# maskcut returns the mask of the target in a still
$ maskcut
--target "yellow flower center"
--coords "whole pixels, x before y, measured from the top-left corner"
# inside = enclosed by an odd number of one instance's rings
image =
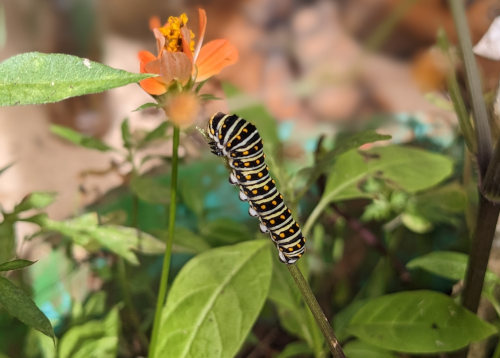
[[[165,45],[165,50],[172,52],[182,52],[183,48],[182,47],[181,28],[187,25],[188,19],[187,15],[184,13],[177,17],[170,16],[167,22],[163,27],[159,28],[160,32],[164,35],[166,40]],[[194,40],[195,36],[193,32],[189,29],[190,36],[189,42],[191,51],[194,52],[195,44]]]

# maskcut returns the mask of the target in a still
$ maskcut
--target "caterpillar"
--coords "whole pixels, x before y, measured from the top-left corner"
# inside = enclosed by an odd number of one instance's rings
[[[210,140],[209,145],[211,150],[215,155],[225,157],[231,171],[229,179],[230,183],[239,186],[240,190],[239,196],[241,200],[249,202],[249,215],[259,218],[261,232],[268,233],[277,247],[280,261],[287,264],[293,264],[302,256],[305,250],[305,240],[299,226],[293,217],[290,210],[284,202],[282,194],[278,190],[266,164],[262,140],[255,125],[236,115],[230,115],[219,112],[212,116],[208,122],[207,131]]]

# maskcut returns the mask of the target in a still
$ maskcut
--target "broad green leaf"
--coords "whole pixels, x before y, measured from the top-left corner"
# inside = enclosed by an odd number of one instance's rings
[[[255,321],[266,299],[270,284],[272,265],[268,241],[255,240],[231,246],[209,250],[189,261],[180,271],[173,284],[164,309],[159,334],[158,346],[156,357],[174,357],[178,358],[193,357],[234,357],[243,343]]]
[[[57,194],[52,192],[33,192],[24,198],[14,209],[14,213],[18,213],[24,211],[32,209],[42,209],[48,206],[54,202]]]
[[[46,336],[40,332],[34,329],[30,329],[27,335],[26,340],[24,346],[24,353],[27,358],[57,358],[56,346],[51,338]],[[1,356],[0,354],[0,358],[4,358]],[[10,357],[4,356],[8,358]]]
[[[325,189],[325,196],[331,201],[336,201],[368,196],[360,190],[359,183],[364,179],[370,176],[380,177],[392,183],[399,188],[408,192],[413,193],[432,187],[446,178],[452,173],[453,163],[449,158],[442,155],[419,149],[400,146],[379,147],[366,151],[351,150],[339,157],[329,175]]]
[[[50,129],[52,133],[71,142],[75,144],[86,148],[91,149],[97,150],[103,152],[113,150],[113,148],[96,138],[84,135],[69,128],[57,125],[51,125]]]
[[[71,97],[100,92],[139,81],[152,76],[148,74],[136,74],[112,68],[86,59],[64,54],[47,54],[35,52],[30,52],[14,56],[0,63],[0,106],[50,103],[55,102]]]
[[[11,315],[17,318],[25,324],[37,330],[50,337],[55,338],[53,329],[48,319],[40,310],[26,293],[7,279],[3,277],[0,277],[0,305]]]
[[[362,341],[355,340],[347,343],[343,348],[346,358],[396,358],[395,354],[391,352],[377,347]]]
[[[83,246],[89,250],[96,250],[102,247],[107,249],[124,258],[132,264],[136,265],[139,263],[134,251],[140,252],[146,254],[159,254],[164,252],[164,243],[144,232],[139,232],[134,228],[111,225],[98,225],[98,219],[96,213],[89,213],[73,219],[59,222],[45,218],[41,225],[45,230],[56,231],[68,237],[77,244]]]
[[[7,271],[21,269],[25,267],[29,266],[35,263],[34,261],[25,260],[21,259],[16,259],[18,260],[7,261],[9,262],[0,263],[0,271]]]
[[[3,218],[6,219],[2,222],[0,222],[0,262],[3,262],[12,259],[14,255],[15,239],[14,227],[15,221],[9,219]]]
[[[452,351],[465,347],[472,342],[484,339],[497,332],[494,326],[482,320],[466,309],[454,302],[450,297],[438,292],[421,290],[396,293],[369,300],[356,314],[350,322],[349,331],[361,340],[382,348],[401,352],[422,354]]]
[[[227,99],[230,110],[232,114],[236,114],[241,117],[254,124],[257,128],[262,138],[265,145],[265,150],[267,154],[272,155],[276,149],[279,141],[277,126],[276,122],[268,111],[261,103],[253,101],[248,101],[248,96],[235,87],[227,83],[223,83],[223,89]]]
[[[174,252],[200,253],[209,249],[210,249],[210,246],[202,237],[188,229],[183,227],[175,227],[174,235],[173,248]]]
[[[203,224],[199,229],[200,233],[211,246],[217,246],[230,244],[253,239],[253,236],[246,226],[237,221],[221,218]]]
[[[69,331],[64,334],[59,343],[59,358],[86,358],[91,357],[108,358],[113,358],[117,356],[118,342],[118,336],[120,325],[118,308],[115,306],[109,313],[105,319],[101,320],[95,320],[89,321],[83,324],[72,327]]]
[[[419,268],[448,279],[458,281],[464,279],[467,267],[468,259],[468,255],[459,252],[443,251],[436,251],[416,258],[408,262],[406,266],[409,269],[414,269]],[[500,284],[500,278],[494,273],[488,269],[486,273],[485,280],[491,284],[495,283]]]
[[[307,356],[313,356],[314,353],[308,345],[302,342],[292,342],[287,345],[282,352],[275,356],[272,357],[277,358],[291,358],[295,357],[299,358]]]
[[[130,131],[129,119],[125,118],[122,122],[121,127],[121,132],[122,140],[124,148],[131,148],[132,146],[132,135]]]
[[[149,203],[156,204],[167,204],[170,199],[170,189],[152,178],[143,176],[135,176],[131,179],[130,186],[130,190],[135,194],[142,200]]]
[[[445,156],[420,149],[400,146],[375,147],[367,151],[350,150],[337,158],[328,178],[322,198],[309,217],[304,227],[304,231],[306,235],[310,232],[315,221],[330,202],[359,198],[367,198],[373,195],[361,190],[361,182],[371,177],[378,177],[398,188],[410,193],[414,193],[434,186],[452,174],[453,164],[452,160]]]

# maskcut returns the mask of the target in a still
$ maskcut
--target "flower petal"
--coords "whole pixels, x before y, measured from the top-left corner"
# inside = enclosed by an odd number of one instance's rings
[[[224,67],[231,65],[237,62],[238,58],[238,52],[235,46],[225,39],[218,39],[209,42],[201,48],[199,55],[196,62],[197,70],[197,76],[196,81],[199,82],[219,73]]]
[[[148,93],[154,95],[160,95],[165,93],[167,89],[166,85],[163,83],[157,80],[157,78],[149,78],[139,82],[140,86]]]
[[[150,30],[161,27],[161,25],[160,18],[157,16],[152,16],[149,20],[149,26]]]
[[[201,8],[198,9],[199,15],[199,25],[198,23],[199,29],[198,40],[196,46],[194,54],[194,61],[196,62],[203,42],[204,36],[206,29],[207,22],[207,18],[205,10]]]
[[[185,53],[181,52],[171,52],[164,50],[160,58],[160,74],[165,83],[169,83],[174,80],[176,80],[184,84],[190,79],[193,67],[191,62]]]
[[[181,36],[183,51],[189,59],[192,64],[193,61],[193,55],[190,48],[191,34],[189,29],[186,25],[181,28]]]
[[[161,54],[165,45],[166,39],[165,41],[165,36],[162,34],[158,28],[154,28],[153,31],[154,35],[156,39],[157,49],[158,57]]]
[[[148,51],[141,51],[138,53],[138,57],[140,61],[140,72],[143,73],[147,72],[145,68],[146,64],[152,61],[156,60],[156,56],[155,56],[151,53]]]

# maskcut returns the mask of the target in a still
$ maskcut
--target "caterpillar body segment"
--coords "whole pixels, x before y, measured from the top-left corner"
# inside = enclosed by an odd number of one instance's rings
[[[258,217],[260,222],[260,230],[264,233],[268,233],[277,247],[280,260],[288,264],[293,264],[305,253],[305,240],[299,226],[293,217],[290,210],[286,205],[281,194],[278,190],[266,164],[262,140],[256,127],[251,123],[236,115],[230,115],[218,112],[208,122],[207,132],[211,140],[209,144],[211,151],[216,155],[225,157],[231,170],[229,178],[229,182],[240,187],[239,199],[249,202],[249,215]]]

